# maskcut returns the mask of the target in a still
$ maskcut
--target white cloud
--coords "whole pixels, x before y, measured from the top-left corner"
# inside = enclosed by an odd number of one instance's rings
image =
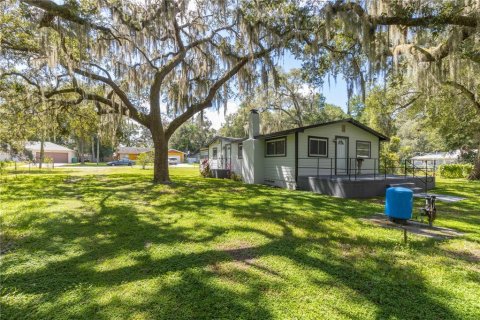
[[[205,117],[212,122],[212,127],[217,130],[225,123],[225,114],[223,108],[220,108],[220,110],[216,110],[214,107],[207,109],[204,113]],[[227,115],[235,113],[238,110],[239,106],[238,102],[234,101],[228,101],[227,104],[227,109],[226,113]]]

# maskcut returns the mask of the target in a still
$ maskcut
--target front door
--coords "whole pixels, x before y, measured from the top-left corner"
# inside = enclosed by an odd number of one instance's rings
[[[225,159],[223,167],[226,169],[230,169],[231,159],[231,145],[229,144],[224,147],[224,155],[223,159]]]
[[[336,152],[335,155],[336,159],[336,163],[335,174],[338,175],[346,175],[348,172],[348,138],[344,137],[336,137],[336,149],[335,147]]]

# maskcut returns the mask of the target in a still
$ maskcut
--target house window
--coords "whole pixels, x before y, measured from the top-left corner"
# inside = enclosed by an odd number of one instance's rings
[[[309,157],[328,157],[328,138],[318,137],[314,137],[310,136],[309,138],[308,136],[308,153]]]
[[[244,144],[240,143],[238,145],[238,159],[243,159],[243,145]]]
[[[284,138],[279,138],[268,140],[266,142],[266,156],[269,157],[282,156],[286,156],[286,137],[282,137]]]
[[[217,148],[216,147],[212,149],[212,155],[213,159],[217,159]]]
[[[356,144],[356,157],[359,158],[370,158],[371,156],[371,142],[367,141],[357,141]]]

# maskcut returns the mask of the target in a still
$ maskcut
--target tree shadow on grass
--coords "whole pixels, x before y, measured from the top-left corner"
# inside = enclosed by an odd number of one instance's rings
[[[212,227],[207,237],[199,238],[189,236],[186,229],[172,227],[168,224],[150,224],[138,218],[138,213],[130,207],[107,204],[110,194],[101,200],[101,209],[96,218],[73,218],[67,221],[60,219],[46,222],[43,226],[36,226],[44,231],[40,236],[29,239],[30,249],[38,255],[60,254],[62,245],[74,242],[80,246],[79,254],[71,258],[47,263],[45,267],[28,272],[13,272],[3,278],[3,284],[7,293],[40,294],[43,301],[59,301],[66,291],[73,290],[83,285],[98,287],[113,287],[128,282],[159,278],[168,273],[180,273],[179,280],[173,283],[159,284],[159,291],[151,293],[151,298],[143,299],[139,302],[126,303],[121,299],[113,299],[109,305],[109,310],[121,309],[123,315],[151,308],[150,315],[156,314],[166,318],[211,318],[236,317],[253,318],[257,316],[268,319],[269,315],[268,311],[253,301],[260,293],[254,289],[240,295],[225,288],[215,287],[210,283],[215,274],[205,272],[201,267],[209,265],[217,261],[228,260],[228,254],[212,251],[201,254],[190,253],[173,255],[170,259],[154,260],[150,257],[146,243],[169,245],[185,242],[208,242],[227,230]],[[82,306],[59,303],[52,309],[48,308],[42,312],[37,309],[35,304],[28,306],[26,310],[7,305],[3,305],[3,312],[8,315],[22,315],[26,317],[45,317],[49,315],[74,310],[84,318],[112,318],[109,314],[102,315],[101,306],[91,297],[85,301],[78,301]],[[114,258],[125,253],[133,253],[134,262],[131,266],[103,271],[97,269],[98,264]],[[40,248],[34,243],[45,244],[52,237],[61,238],[60,242]],[[14,262],[6,261],[5,269],[15,268]],[[97,241],[99,234],[104,241]]]
[[[191,319],[232,318],[269,319],[274,317],[270,309],[268,292],[280,290],[291,281],[282,271],[261,261],[262,257],[283,257],[304,268],[321,271],[336,283],[353,291],[377,309],[376,319],[394,318],[453,319],[460,318],[434,297],[449,295],[428,287],[424,278],[417,270],[397,263],[395,257],[375,256],[375,248],[394,251],[397,245],[396,241],[360,236],[339,228],[361,223],[351,218],[375,213],[379,206],[368,202],[339,199],[259,186],[247,186],[226,181],[201,180],[183,177],[172,187],[159,187],[148,183],[144,178],[120,177],[97,182],[93,177],[80,181],[66,190],[58,190],[64,183],[53,185],[51,180],[41,184],[43,191],[33,190],[33,197],[48,196],[61,200],[77,193],[84,199],[98,199],[98,212],[90,215],[69,214],[37,221],[27,220],[21,228],[34,227],[37,231],[22,244],[21,250],[35,259],[45,255],[46,262],[38,268],[16,268],[16,259],[7,259],[2,268],[8,271],[2,280],[5,294],[33,295],[41,298],[21,306],[4,303],[3,312],[8,316],[21,315],[25,318],[42,318],[56,315],[89,319],[123,318],[134,315],[156,318],[187,318]],[[233,243],[228,247],[218,247],[232,233],[251,235],[263,241],[246,246]],[[204,219],[228,212],[236,219],[234,225],[208,224]],[[180,225],[176,222],[184,216],[189,219],[203,216],[203,222],[191,225]],[[365,248],[366,252],[356,255],[346,250],[347,255],[339,254],[338,245],[348,248]],[[325,283],[313,277],[309,280],[321,290]],[[118,292],[105,299],[105,287]],[[130,297],[128,290],[138,290],[140,298]],[[429,252],[423,245],[414,246],[415,250]],[[267,224],[276,226],[267,230],[261,227]],[[366,265],[359,263],[363,258],[371,262]],[[144,282],[154,283],[143,290]],[[140,211],[132,204],[142,203]],[[121,263],[111,262],[125,256]],[[66,298],[67,293],[75,293],[74,297]],[[293,210],[293,206],[300,206],[301,210]],[[135,287],[123,288],[132,284],[139,284]],[[169,213],[172,207],[178,213]]]

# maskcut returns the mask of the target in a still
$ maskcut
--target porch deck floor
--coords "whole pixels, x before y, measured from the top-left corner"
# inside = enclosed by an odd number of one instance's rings
[[[365,198],[385,195],[385,188],[390,185],[397,184],[408,184],[414,192],[424,192],[435,187],[435,177],[430,177],[425,185],[424,177],[408,175],[409,176],[392,174],[386,175],[374,175],[366,174],[364,175],[351,176],[345,175],[321,175],[317,176],[311,175],[299,176],[297,182],[297,189],[302,190],[306,190],[322,194],[331,195],[344,198]]]
[[[374,181],[393,180],[397,181],[402,179],[407,181],[416,178],[425,178],[421,176],[403,175],[386,174],[386,176],[382,174],[372,175],[374,174],[362,174],[360,175],[331,175],[333,176],[327,175],[299,175],[299,178],[313,178],[333,180],[342,181]]]

